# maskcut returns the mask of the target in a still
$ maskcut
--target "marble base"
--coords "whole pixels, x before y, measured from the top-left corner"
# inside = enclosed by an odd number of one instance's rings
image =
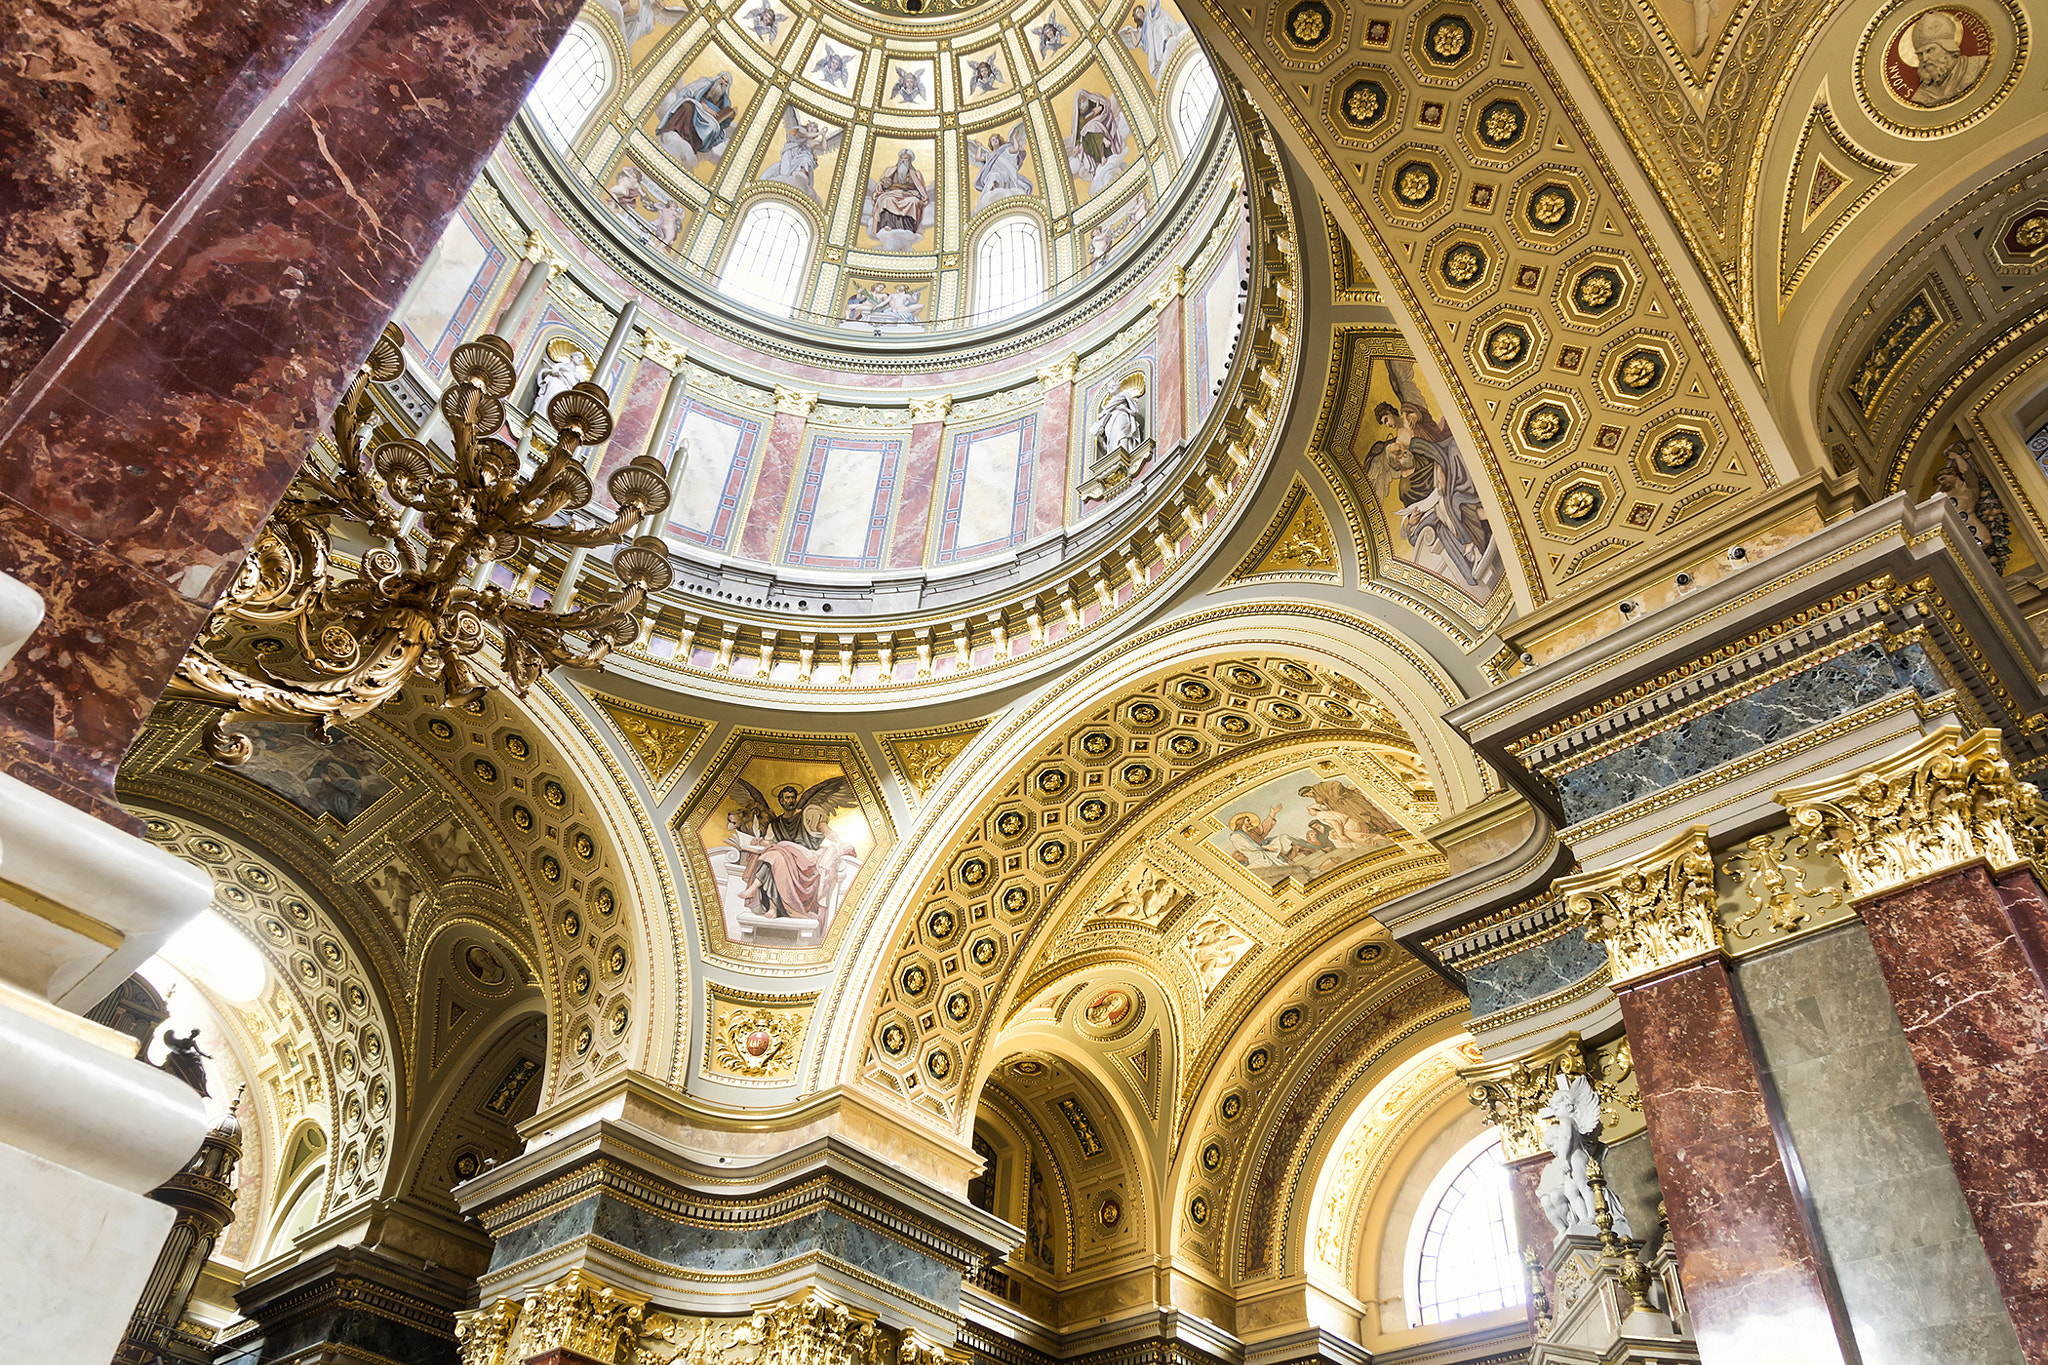
[[[8,1144],[0,1143],[0,1280],[8,1289],[0,1298],[0,1336],[10,1359],[45,1365],[104,1365],[113,1357],[177,1214],[171,1207]],[[14,1092],[0,1090],[0,1109],[12,1105]]]

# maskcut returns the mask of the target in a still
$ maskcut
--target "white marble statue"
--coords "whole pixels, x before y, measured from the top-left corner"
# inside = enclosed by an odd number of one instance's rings
[[[535,411],[544,414],[552,398],[585,379],[591,370],[591,361],[580,348],[569,347],[556,354],[551,351],[541,365],[538,374],[535,404]]]
[[[1602,1126],[1600,1098],[1584,1074],[1559,1073],[1555,1091],[1537,1117],[1544,1126],[1553,1160],[1542,1171],[1537,1190],[1539,1200],[1559,1239],[1574,1233],[1590,1234],[1595,1230],[1593,1192],[1586,1175],[1588,1166],[1598,1153],[1596,1145]],[[1617,1236],[1630,1236],[1627,1220],[1619,1200],[1610,1197],[1609,1206]]]
[[[1142,393],[1119,387],[1102,406],[1095,419],[1093,433],[1099,463],[1108,463],[1117,458],[1133,456],[1144,439],[1144,415],[1142,409]]]

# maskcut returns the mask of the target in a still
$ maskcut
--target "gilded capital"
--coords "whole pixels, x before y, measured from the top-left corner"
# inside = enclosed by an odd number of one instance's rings
[[[1609,955],[1612,985],[1617,987],[1720,952],[1722,944],[1714,882],[1714,865],[1706,825],[1697,825],[1630,862],[1560,879],[1555,886],[1570,918],[1581,927],[1589,942],[1605,944]]]
[[[523,259],[530,263],[537,264],[543,260],[551,258],[553,253],[549,249],[545,239],[537,229],[530,232],[524,248]]]
[[[867,1358],[876,1338],[873,1322],[816,1290],[806,1290],[779,1303],[757,1310],[748,1322],[733,1329],[733,1344],[754,1346],[757,1365],[858,1365]]]
[[[1576,1030],[1528,1054],[1480,1067],[1459,1069],[1459,1077],[1466,1082],[1468,1097],[1501,1132],[1504,1159],[1512,1161],[1540,1155],[1548,1150],[1546,1134],[1539,1115],[1554,1094],[1559,1076],[1586,1074],[1587,1066],[1579,1035]]]
[[[1074,380],[1079,367],[1079,353],[1069,353],[1065,358],[1051,365],[1040,368],[1037,373],[1042,386],[1048,391],[1070,383]]]
[[[1185,285],[1185,269],[1176,265],[1162,282],[1152,290],[1148,297],[1148,302],[1155,308],[1163,308],[1173,299],[1177,297],[1183,292]]]
[[[806,418],[819,400],[820,394],[776,385],[774,391],[776,411]]]
[[[642,350],[646,358],[674,373],[679,373],[687,361],[688,352],[680,343],[673,341],[659,333],[649,330],[644,335]]]
[[[1852,900],[1873,896],[1981,860],[1998,870],[2042,859],[2044,812],[2038,787],[2014,778],[1996,729],[1983,729],[1964,740],[1959,726],[1947,725],[1889,757],[1848,775],[1778,791],[1773,798],[1787,809],[1794,834],[1809,852],[1840,864]]]
[[[552,1283],[533,1290],[518,1302],[504,1296],[476,1311],[457,1315],[456,1331],[463,1365],[512,1365],[560,1349],[618,1365],[631,1359],[629,1348],[638,1336],[646,1302],[643,1296],[630,1296],[578,1268]]]
[[[909,404],[913,424],[923,424],[943,422],[949,414],[953,399],[948,393],[934,396],[911,399]]]

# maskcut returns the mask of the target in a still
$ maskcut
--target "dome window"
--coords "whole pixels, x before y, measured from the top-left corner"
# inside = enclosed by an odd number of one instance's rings
[[[787,318],[793,314],[812,251],[812,231],[798,211],[779,203],[763,202],[751,208],[743,219],[718,285],[724,295],[772,316]]]

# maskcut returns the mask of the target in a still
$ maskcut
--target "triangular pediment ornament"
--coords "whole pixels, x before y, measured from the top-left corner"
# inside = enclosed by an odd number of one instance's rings
[[[891,768],[905,792],[919,802],[924,801],[937,786],[947,769],[987,726],[985,719],[959,725],[879,736]]]
[[[1281,507],[1250,552],[1231,575],[1232,583],[1264,578],[1309,579],[1319,581],[1340,581],[1341,567],[1332,531],[1319,503],[1305,482],[1297,476],[1283,498]]]
[[[649,785],[657,798],[667,793],[709,731],[707,723],[590,691],[589,698],[611,723],[639,761]]]

